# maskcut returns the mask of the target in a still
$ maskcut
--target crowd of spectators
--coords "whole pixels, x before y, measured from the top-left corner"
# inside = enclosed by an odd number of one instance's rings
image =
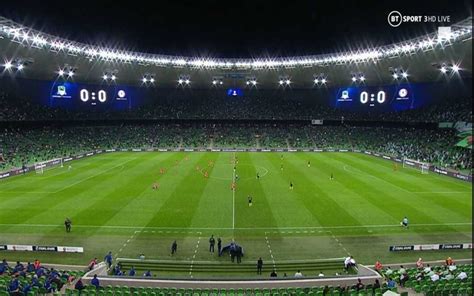
[[[25,264],[18,261],[15,265],[10,265],[4,258],[0,265],[0,277],[9,277],[9,281],[7,287],[6,287],[10,295],[29,295],[28,293],[32,291],[37,291],[45,293],[51,293],[59,291],[64,284],[71,283],[75,280],[77,274],[72,272],[63,270],[59,270],[52,268],[45,268],[37,259],[33,263],[29,262]]]
[[[4,160],[0,165],[0,171],[61,157],[67,157],[77,154],[106,149],[193,148],[308,148],[335,149],[353,149],[373,151],[400,158],[406,158],[431,163],[441,167],[459,170],[471,170],[472,166],[471,150],[454,146],[459,139],[453,129],[394,128],[376,127],[321,126],[288,124],[283,125],[270,124],[123,124],[119,125],[23,128],[5,128],[0,131],[0,154]]]
[[[429,104],[420,108],[395,112],[382,112],[365,108],[365,112],[339,109],[332,106],[329,101],[323,101],[295,98],[291,99],[281,96],[271,95],[236,98],[225,98],[213,96],[194,98],[160,98],[138,107],[119,111],[115,111],[90,108],[75,110],[49,107],[43,104],[35,103],[30,99],[4,92],[0,92],[0,121],[43,120],[75,120],[98,119],[102,120],[113,119],[218,119],[232,120],[239,119],[264,120],[307,120],[312,119],[337,120],[378,121],[413,122],[439,122],[472,121],[472,98],[451,98],[435,104]]]
[[[404,287],[408,281],[416,281],[417,284],[427,280],[432,283],[440,281],[447,281],[447,282],[456,280],[468,282],[468,275],[464,269],[458,270],[457,265],[451,257],[448,257],[443,265],[437,266],[430,266],[430,264],[425,264],[420,257],[415,264],[416,267],[408,268],[402,265],[397,269],[395,270],[389,267],[384,268],[378,260],[375,265],[375,269],[384,277],[386,281],[390,281],[397,282],[399,286]]]

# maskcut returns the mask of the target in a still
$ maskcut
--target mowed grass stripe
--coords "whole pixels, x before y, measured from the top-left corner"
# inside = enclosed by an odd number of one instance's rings
[[[353,157],[353,155],[345,154],[334,155],[336,160],[340,160],[358,169],[353,174],[364,174],[374,182],[380,186],[385,186],[387,185],[400,192],[399,194],[407,199],[411,200],[418,207],[422,209],[428,207],[432,209],[436,213],[438,218],[451,222],[465,222],[468,220],[460,220],[456,217],[460,214],[465,217],[471,219],[471,209],[470,209],[456,199],[446,198],[445,199],[433,198],[427,195],[417,195],[405,189],[407,187],[417,187],[416,185],[418,180],[403,175],[401,171],[394,172],[383,166],[377,166],[376,164],[384,160],[376,159],[375,158],[370,162]],[[398,185],[400,181],[402,185]],[[390,192],[392,190],[386,190]]]
[[[374,223],[374,221],[384,221],[384,223],[398,223],[399,221],[390,215],[385,210],[375,206],[371,201],[367,199],[366,194],[360,188],[360,184],[357,180],[352,178],[349,174],[332,166],[330,155],[326,154],[302,153],[298,153],[289,155],[294,163],[301,164],[302,170],[314,178],[314,182],[320,185],[326,192],[332,198],[345,208],[350,210],[351,215],[360,222],[361,225],[369,225]],[[311,168],[307,167],[307,160],[311,160]],[[332,172],[336,178],[329,180]]]
[[[102,165],[107,165],[116,162],[116,158],[108,157],[105,155],[101,155],[90,159],[85,159],[72,162],[73,166],[73,170],[68,170],[66,166],[62,168],[58,168],[55,170],[65,172],[61,176],[55,175],[52,179],[41,177],[44,176],[49,176],[50,171],[46,170],[43,175],[37,174],[33,171],[22,176],[17,176],[0,181],[0,191],[3,192],[11,191],[13,192],[18,191],[22,192],[33,191],[42,191],[46,193],[53,193],[62,188],[57,185],[62,185],[59,181],[73,177],[76,177],[78,180],[83,179],[90,175],[94,170],[100,171]],[[52,183],[48,181],[53,180]]]
[[[471,210],[472,204],[471,200],[472,196],[472,185],[469,191],[465,189],[459,189],[459,180],[451,178],[443,177],[434,174],[422,175],[419,171],[413,175],[414,169],[406,168],[407,169],[400,168],[394,173],[392,163],[380,159],[376,159],[364,155],[350,154],[355,159],[360,159],[361,162],[370,166],[378,171],[377,177],[382,179],[395,185],[403,188],[411,194],[419,195],[422,198],[428,199],[443,206],[447,204],[452,208],[463,212],[471,217]],[[441,177],[444,182],[439,182]],[[369,172],[360,172],[364,174]],[[430,191],[435,193],[429,194]],[[451,194],[452,191],[456,194]]]
[[[401,220],[406,215],[413,224],[436,224],[458,222],[467,222],[461,221],[456,217],[450,217],[450,219],[446,219],[439,220],[438,218],[443,216],[445,210],[419,200],[413,195],[408,194],[405,190],[378,180],[378,182],[368,176],[353,173],[352,175],[365,184],[365,186],[371,188],[367,193],[368,197],[372,198],[374,205],[379,204],[381,208],[385,208],[389,214],[392,214],[395,219]],[[343,158],[338,154],[333,154],[332,159],[334,163],[339,163],[340,168],[348,164],[358,168],[359,164],[356,159],[350,160],[347,158]],[[412,230],[420,236],[420,240],[428,239],[427,229],[417,227]],[[453,231],[458,231],[453,227],[447,225],[443,228]],[[360,169],[371,171],[370,167],[366,166],[360,165]],[[383,160],[373,158],[374,162]]]
[[[104,224],[104,226],[123,225],[135,226],[139,229],[146,225],[175,189],[174,185],[185,176],[179,174],[175,175],[175,171],[179,170],[175,166],[176,161],[179,161],[188,156],[182,153],[162,153],[160,159],[152,160],[156,163],[153,169],[138,168],[143,178],[139,180],[143,189],[140,194],[136,196],[123,208]],[[161,185],[159,189],[153,191],[152,186],[155,181]],[[161,167],[165,169],[165,173],[161,175],[160,171]]]
[[[190,167],[185,171],[180,172],[186,177],[177,182],[175,189],[156,213],[146,226],[157,226],[180,227],[187,227],[191,226],[193,217],[197,208],[203,192],[207,183],[203,178],[202,174],[196,172],[196,170]],[[198,162],[202,166],[207,165],[208,161],[215,161],[219,155],[215,153],[204,154],[198,154]],[[208,170],[211,175],[213,167],[212,167]]]
[[[0,220],[1,223],[25,223],[30,224],[51,222],[52,217],[56,217],[56,214],[66,215],[63,210],[70,211],[81,202],[77,197],[85,193],[79,188],[71,187],[66,190],[57,193],[39,194],[36,196],[31,196],[21,202],[15,203],[11,206],[1,215]],[[128,161],[134,160],[135,158],[114,159],[112,163],[107,161],[106,166],[99,162],[99,166],[91,170],[95,174],[102,172],[101,178],[107,178],[107,173],[109,178],[113,178],[111,167],[117,169],[117,164],[121,164]],[[100,182],[94,179],[88,179],[86,185],[90,188],[100,186]],[[90,170],[85,170],[86,173],[82,172],[71,174],[71,182],[78,182],[78,175],[83,176]],[[60,187],[60,183],[65,186],[70,183],[67,180],[54,182],[56,186]],[[53,212],[53,208],[59,208],[57,212]],[[103,188],[103,190],[110,190],[110,188]],[[86,197],[89,195],[85,194]],[[60,208],[63,203],[64,205]]]
[[[203,227],[232,228],[233,218],[233,201],[231,188],[233,165],[230,163],[233,153],[218,153],[213,166],[208,163],[200,163],[200,170],[196,170],[196,174],[201,175],[201,179],[197,181],[206,183],[201,195],[200,199],[191,222],[191,227]],[[209,179],[204,178],[204,171],[209,171]]]
[[[337,159],[337,156],[331,154],[330,158],[322,158],[320,161],[324,167],[334,173],[334,177],[339,181],[366,198],[373,206],[378,208],[383,211],[389,216],[392,217],[392,221],[400,221],[405,215],[412,216],[418,215],[423,218],[420,223],[440,223],[440,222],[416,209],[406,202],[403,194],[395,192],[387,192],[385,187],[374,183],[372,179],[365,176],[361,176],[356,174],[350,174],[344,170],[344,166],[348,163]],[[370,216],[370,210],[366,214]],[[399,200],[400,194],[402,198]],[[376,224],[380,224],[378,220]],[[352,224],[344,224],[348,226]]]
[[[284,198],[276,192],[272,192],[269,196],[264,190],[260,180],[256,180],[257,171],[254,162],[248,153],[239,153],[235,155],[238,157],[237,173],[239,176],[239,180],[237,182],[236,199],[236,220],[235,227],[277,227],[278,223],[274,213],[277,205],[272,202],[280,198]],[[248,201],[249,194],[252,198],[252,206],[249,206]]]
[[[252,163],[268,170],[266,175],[261,177],[259,183],[261,187],[267,203],[275,218],[278,227],[285,227],[289,226],[293,227],[302,226],[322,226],[310,210],[306,207],[304,201],[294,197],[294,193],[289,190],[289,180],[285,175],[281,173],[279,159],[270,158],[265,155],[268,153],[249,153]],[[259,203],[258,199],[255,203]]]
[[[319,184],[314,182],[304,173],[293,163],[284,159],[283,162],[283,171],[280,170],[285,177],[295,185],[292,193],[294,197],[302,201],[306,207],[313,215],[320,225],[325,226],[337,225],[341,223],[349,225],[360,225],[359,221],[352,217],[350,213],[342,206],[336,202],[321,188]],[[266,156],[274,160],[274,168],[279,168],[279,156],[275,154],[267,154]],[[337,216],[337,220],[333,218]]]
[[[60,221],[56,221],[58,224],[58,228],[50,230],[52,234],[64,231],[64,227],[61,222],[68,216],[73,222],[83,225],[92,224],[99,225],[103,225],[110,217],[114,215],[132,199],[134,198],[135,183],[142,176],[133,177],[133,172],[136,167],[141,167],[142,164],[148,162],[150,155],[143,155],[125,164],[130,172],[127,176],[127,182],[122,182],[116,183],[118,178],[118,174],[124,171],[120,166],[119,172],[114,171],[112,174],[107,174],[110,170],[106,170],[107,173],[95,184],[89,188],[85,189],[78,189],[82,192],[80,196],[76,195],[75,208],[64,204],[59,204],[51,208],[42,215],[53,213],[58,213],[54,216],[60,217],[61,212],[65,217]],[[87,232],[83,234],[92,237],[98,229],[91,229]],[[160,156],[153,153],[155,158]],[[39,215],[36,219],[42,219]]]
[[[394,163],[390,161],[385,160],[371,156],[355,153],[341,154],[341,158],[348,155],[353,159],[360,160],[361,163],[368,163],[376,169],[380,168],[384,175],[389,175],[392,180],[396,180],[396,183],[408,191],[412,192],[415,191],[458,191],[456,192],[462,191],[467,193],[472,186],[469,186],[468,183],[452,178],[448,178],[440,176],[431,172],[427,174],[422,174],[420,169],[408,168],[409,167],[403,168],[401,164],[398,164],[398,171],[393,174]],[[395,174],[399,171],[403,171],[403,174]]]

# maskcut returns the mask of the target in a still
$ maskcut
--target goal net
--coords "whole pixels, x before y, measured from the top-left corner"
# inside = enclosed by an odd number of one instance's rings
[[[413,168],[418,170],[423,174],[428,174],[430,169],[431,164],[426,162],[419,161],[406,158],[404,158],[403,161],[403,166],[404,168],[408,167]]]
[[[36,173],[39,174],[43,174],[45,170],[50,169],[58,165],[59,165],[62,167],[63,167],[63,163],[62,158],[60,159],[55,159],[41,162],[35,163],[34,168]]]

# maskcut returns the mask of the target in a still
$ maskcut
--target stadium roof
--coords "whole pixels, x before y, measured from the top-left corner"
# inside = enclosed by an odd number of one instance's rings
[[[471,76],[472,64],[472,17],[452,25],[450,35],[442,38],[435,32],[394,44],[373,48],[366,48],[350,52],[333,53],[295,57],[240,59],[235,58],[221,59],[175,56],[134,52],[88,44],[73,41],[34,30],[8,19],[0,17],[0,53],[6,64],[22,65],[22,71],[17,71],[18,76],[43,79],[55,79],[59,70],[72,71],[77,81],[99,82],[104,75],[117,77],[117,83],[135,84],[142,81],[144,77],[152,78],[157,82],[153,85],[168,86],[176,85],[176,81],[182,77],[193,82],[193,86],[204,87],[212,86],[211,81],[221,81],[228,86],[244,86],[254,79],[264,87],[278,87],[281,81],[291,81],[292,86],[299,88],[314,87],[316,78],[320,82],[323,78],[330,84],[349,84],[353,76],[364,77],[363,83],[376,84],[393,82],[395,74],[411,81],[429,81],[442,78],[439,69],[443,67],[459,67],[463,75]],[[408,77],[402,77],[404,72]]]

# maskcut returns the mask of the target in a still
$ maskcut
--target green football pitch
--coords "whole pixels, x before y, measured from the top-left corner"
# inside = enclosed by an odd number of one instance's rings
[[[358,153],[296,153],[168,152],[118,152],[98,155],[69,163],[62,167],[51,168],[40,175],[34,172],[0,181],[0,244],[62,245],[84,247],[84,254],[62,254],[43,252],[19,252],[1,251],[0,256],[9,260],[33,260],[38,257],[42,262],[85,265],[94,257],[101,259],[110,249],[115,257],[136,258],[143,253],[147,258],[186,261],[226,261],[230,259],[209,253],[209,236],[221,237],[225,246],[233,239],[245,249],[244,261],[255,262],[261,256],[264,262],[344,257],[351,253],[358,263],[373,264],[377,259],[384,263],[413,262],[420,257],[426,260],[471,258],[471,250],[389,252],[389,245],[452,243],[472,242],[472,184],[431,173],[422,175],[417,169],[399,167],[396,171],[392,162]],[[72,220],[72,233],[66,233],[63,222],[67,216]],[[177,240],[178,252],[171,258],[170,249],[172,241]],[[409,229],[402,228],[399,223],[405,215],[410,221]],[[236,191],[231,190],[232,179],[236,179]],[[248,203],[248,194],[254,199],[251,207]],[[152,189],[154,181],[160,184],[157,190]],[[238,160],[234,173],[234,159]]]

